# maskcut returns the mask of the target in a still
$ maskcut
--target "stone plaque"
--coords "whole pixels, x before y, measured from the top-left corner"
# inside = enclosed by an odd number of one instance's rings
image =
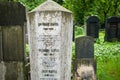
[[[85,58],[94,58],[94,41],[92,37],[84,36],[85,37],[80,37],[76,39],[75,44],[75,48],[76,46],[75,51],[76,52],[75,55],[76,59]]]
[[[88,18],[87,21],[86,35],[88,36],[92,36],[94,38],[98,38],[99,36],[99,20],[96,16],[92,16]]]
[[[29,27],[30,33],[29,31],[30,37],[30,49],[31,49],[30,53],[31,73],[31,80],[70,80],[70,75],[71,57],[71,50],[69,50],[73,47],[71,47],[72,43],[72,17],[71,12],[70,12],[62,7],[56,3],[52,1],[46,1],[46,2],[39,6],[29,13],[29,21],[30,25]]]
[[[60,45],[58,45],[62,43],[61,42],[60,34],[59,34],[61,29],[60,24],[60,13],[57,12],[53,13],[49,12],[49,14],[47,13],[42,13],[38,14],[39,19],[38,20],[38,26],[36,28],[36,34],[37,32],[36,39],[36,45],[37,43],[36,48],[38,50],[35,50],[39,52],[35,53],[39,56],[37,57],[39,61],[38,62],[39,64],[38,65],[42,68],[38,68],[38,71],[43,75],[38,75],[40,76],[40,80],[48,80],[46,79],[55,80],[59,80],[60,76],[59,77],[60,69],[59,71],[60,67],[60,62],[59,58],[60,58],[59,54],[61,53],[60,50]],[[50,17],[51,19],[51,20],[49,23],[48,21]],[[43,20],[44,17],[45,17],[47,18]],[[55,17],[52,17],[53,16]]]

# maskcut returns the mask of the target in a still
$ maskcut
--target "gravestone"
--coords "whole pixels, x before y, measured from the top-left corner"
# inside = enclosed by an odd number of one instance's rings
[[[98,38],[99,36],[99,21],[98,17],[94,16],[90,16],[87,20],[86,33],[87,36],[90,36],[94,38]]]
[[[30,51],[30,55],[31,73],[31,80],[70,80],[71,70],[71,59],[72,41],[72,35],[73,29],[72,31],[73,25],[73,20],[71,11],[68,10],[59,5],[55,2],[51,0],[48,0],[36,8],[32,10],[29,14],[28,21],[29,19],[28,25],[29,23],[29,29]]]
[[[94,39],[92,37],[88,36],[84,36],[82,37],[76,38],[75,43],[75,59],[74,72],[75,70],[74,75],[74,80],[80,80],[76,77],[81,77],[79,75],[75,75],[79,73],[78,72],[77,70],[81,68],[80,67],[84,65],[85,66],[89,68],[89,67],[95,69],[92,71],[96,73],[96,63],[94,59]]]
[[[0,65],[0,80],[24,80],[24,56],[25,58],[24,53],[24,27],[25,27],[24,25],[26,21],[26,12],[25,8],[21,3],[17,2],[0,2],[0,62],[1,60]]]
[[[113,16],[113,17],[108,18],[106,24],[106,28],[105,37],[105,41],[109,41],[120,40],[120,18],[116,17]]]

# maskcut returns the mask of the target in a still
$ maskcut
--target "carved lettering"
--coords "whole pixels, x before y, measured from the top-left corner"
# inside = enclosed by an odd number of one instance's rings
[[[38,26],[58,26],[58,23],[38,23]]]

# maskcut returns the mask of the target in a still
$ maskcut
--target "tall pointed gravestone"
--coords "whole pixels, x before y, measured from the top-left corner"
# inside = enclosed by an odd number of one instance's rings
[[[21,3],[17,2],[0,2],[0,80],[24,80],[24,56],[25,58],[24,53],[24,31],[25,25],[24,25],[26,22],[26,12],[25,8]]]
[[[29,36],[30,44],[30,55],[31,73],[31,80],[70,80],[71,70],[71,63],[72,37],[72,28],[73,20],[72,13],[68,10],[59,5],[55,2],[51,0],[49,0],[47,1],[33,10],[27,15],[29,15],[28,20],[29,20],[28,24],[29,28],[29,32],[30,38]]]

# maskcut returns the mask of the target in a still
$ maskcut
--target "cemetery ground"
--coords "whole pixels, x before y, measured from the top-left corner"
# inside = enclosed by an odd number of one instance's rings
[[[97,75],[96,75],[98,80],[120,80],[120,42],[114,41],[116,42],[105,42],[104,39],[105,34],[104,30],[100,30],[99,37],[94,44],[94,48],[95,58],[97,62]],[[83,28],[79,27],[75,27],[75,37],[84,36],[84,32]],[[72,60],[72,65],[74,65],[75,49],[75,45],[73,41],[72,52],[73,55]],[[72,71],[73,73],[73,70]]]

